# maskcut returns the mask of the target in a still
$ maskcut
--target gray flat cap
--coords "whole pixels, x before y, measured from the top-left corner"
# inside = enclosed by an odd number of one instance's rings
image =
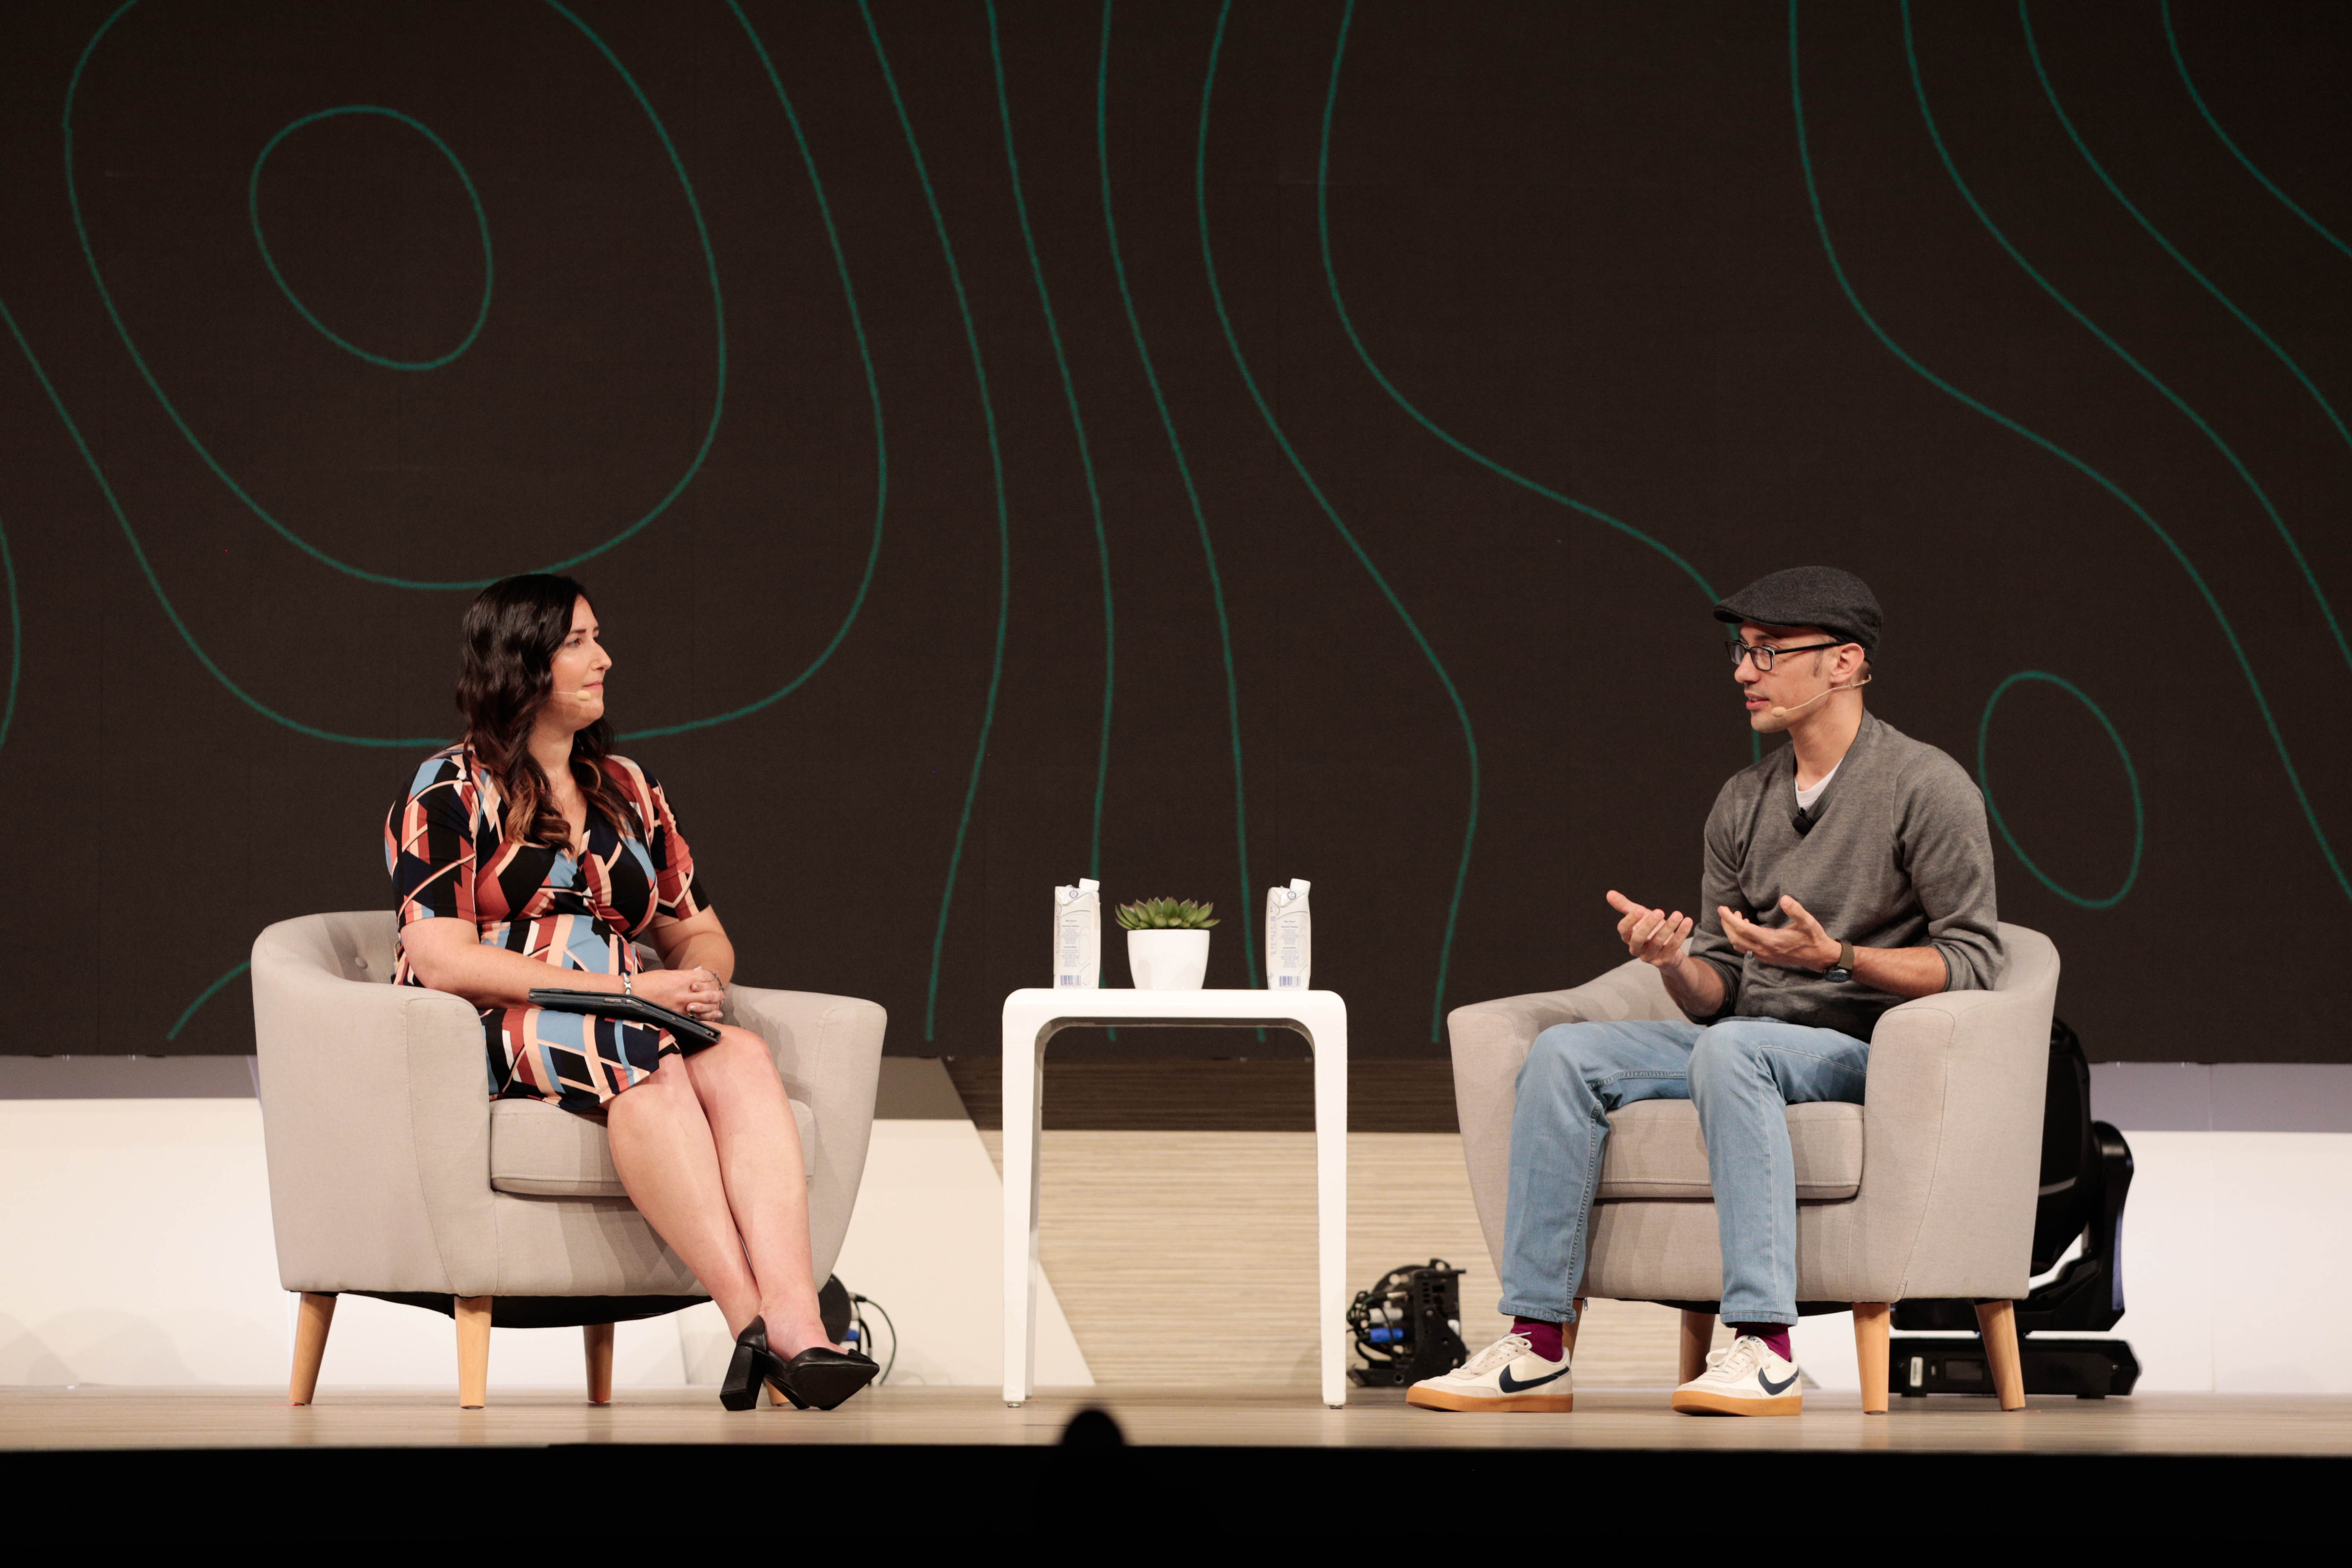
[[[1732,624],[1747,621],[1772,626],[1818,626],[1845,641],[1860,644],[1868,655],[1875,655],[1883,622],[1881,606],[1869,586],[1854,574],[1830,566],[1811,565],[1783,569],[1755,581],[1714,606],[1714,618]]]

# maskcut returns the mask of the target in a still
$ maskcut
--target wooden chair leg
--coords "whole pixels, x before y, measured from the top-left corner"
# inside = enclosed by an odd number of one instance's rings
[[[588,1403],[601,1405],[610,1403],[612,1395],[612,1370],[614,1342],[614,1325],[611,1323],[583,1325],[583,1330]]]
[[[1856,1302],[1853,1310],[1862,1406],[1865,1414],[1885,1414],[1888,1410],[1891,1304]]]
[[[1576,1319],[1562,1325],[1561,1334],[1564,1358],[1572,1360],[1578,1328],[1588,1305],[1586,1299],[1579,1298],[1574,1300],[1572,1305]]]
[[[2016,1330],[2014,1302],[2008,1300],[1978,1303],[1976,1310],[1982,1342],[2002,1411],[2015,1411],[2025,1405],[2021,1352]]]
[[[337,1301],[336,1294],[303,1292],[299,1302],[289,1403],[299,1407],[312,1402]]]
[[[482,1408],[486,1401],[493,1300],[491,1296],[455,1298],[455,1316],[458,1362],[459,1404],[462,1408]]]
[[[1684,1310],[1680,1314],[1679,1364],[1678,1381],[1686,1383],[1702,1375],[1706,1371],[1706,1359],[1714,1336],[1716,1314]]]

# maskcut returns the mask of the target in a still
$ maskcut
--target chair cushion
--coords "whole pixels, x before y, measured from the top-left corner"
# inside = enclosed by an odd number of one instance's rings
[[[1633,1103],[1611,1114],[1599,1201],[1711,1198],[1706,1152],[1695,1104],[1684,1100],[1656,1100]],[[1786,1111],[1800,1202],[1851,1199],[1857,1194],[1863,1169],[1864,1112],[1861,1105],[1839,1102],[1791,1104]]]
[[[624,1198],[627,1195],[612,1157],[607,1132],[601,1121],[534,1100],[499,1100],[492,1102],[490,1126],[490,1185],[499,1192],[532,1195]],[[810,1109],[797,1100],[791,1102],[799,1131],[805,1173],[814,1174],[814,1126]]]

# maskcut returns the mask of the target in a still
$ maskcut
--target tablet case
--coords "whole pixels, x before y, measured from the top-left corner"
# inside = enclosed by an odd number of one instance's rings
[[[687,1016],[637,997],[597,992],[554,988],[534,988],[529,992],[529,1004],[541,1008],[625,1019],[667,1030],[685,1047],[693,1049],[716,1043],[719,1037],[718,1029]]]

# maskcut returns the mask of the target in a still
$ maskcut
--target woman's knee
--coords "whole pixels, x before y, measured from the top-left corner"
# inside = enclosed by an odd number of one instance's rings
[[[763,1063],[771,1060],[768,1045],[764,1038],[752,1030],[733,1025],[719,1025],[719,1040],[710,1048],[728,1052],[735,1058],[749,1058]]]
[[[693,1085],[678,1057],[665,1055],[654,1070],[618,1090],[605,1104],[608,1125],[614,1117],[625,1121],[649,1117],[691,1112],[699,1115],[699,1107]]]
[[[721,1081],[756,1085],[779,1080],[767,1042],[755,1032],[734,1026],[719,1026],[719,1040],[685,1058],[697,1083]]]

